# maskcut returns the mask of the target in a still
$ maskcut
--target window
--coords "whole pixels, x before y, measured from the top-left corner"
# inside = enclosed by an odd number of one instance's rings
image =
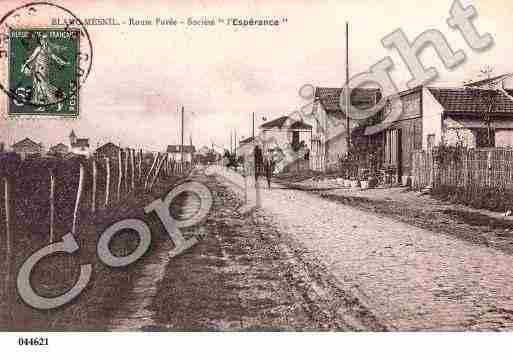
[[[493,129],[483,128],[479,128],[474,131],[474,133],[476,141],[476,147],[478,148],[489,147],[495,147],[495,130]]]

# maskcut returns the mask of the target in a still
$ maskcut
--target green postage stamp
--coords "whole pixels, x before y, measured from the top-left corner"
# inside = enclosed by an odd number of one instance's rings
[[[65,29],[14,29],[9,32],[9,98],[8,107],[9,115],[49,115],[78,116],[79,107],[78,94],[77,54],[80,48],[79,44],[80,34],[79,30]]]

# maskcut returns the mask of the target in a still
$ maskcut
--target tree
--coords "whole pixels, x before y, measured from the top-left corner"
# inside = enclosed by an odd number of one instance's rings
[[[479,77],[484,77],[484,79],[477,81],[469,81],[465,83],[465,86],[469,88],[479,107],[480,117],[486,128],[486,147],[493,146],[494,142],[492,136],[492,122],[493,118],[492,115],[496,107],[497,101],[500,95],[500,90],[496,88],[504,79],[506,75],[500,76],[492,76],[494,71],[492,66],[488,65],[481,69]]]

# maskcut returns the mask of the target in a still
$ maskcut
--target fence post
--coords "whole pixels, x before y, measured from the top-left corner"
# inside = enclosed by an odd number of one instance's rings
[[[76,234],[76,230],[78,219],[78,213],[83,190],[84,174],[84,166],[81,162],[80,165],[79,182],[78,186],[75,205],[74,210],[73,217],[72,230],[72,234],[75,235]]]
[[[118,202],[120,199],[121,192],[122,174],[122,158],[121,147],[118,152],[118,172],[119,170],[118,177],[117,192],[117,196]]]
[[[150,185],[149,189],[151,190],[159,175],[160,171],[165,159],[165,156],[162,156],[159,161],[155,171],[155,173],[151,182]]]
[[[131,169],[131,184],[132,190],[135,190],[135,150],[129,150],[130,155]]]
[[[143,154],[142,149],[139,150],[138,163],[138,178],[139,184],[140,186],[142,175],[142,162]]]
[[[11,224],[11,191],[9,178],[6,175],[4,178],[4,196],[5,208],[6,242],[6,264],[5,289],[9,325],[13,319],[11,308],[10,306],[13,304],[11,289],[11,277],[12,249]]]
[[[109,157],[105,157],[106,167],[106,179],[105,198],[105,207],[107,207],[109,202],[110,184],[110,159]]]
[[[96,160],[94,157],[92,160],[92,174],[93,178],[92,189],[92,197],[91,212],[95,214],[96,208],[96,199],[97,179],[97,165]]]
[[[147,189],[149,180],[154,167],[158,159],[159,155],[158,151],[157,153],[153,155],[155,156],[154,158],[151,166],[147,174],[144,186],[145,189]]]
[[[127,193],[130,192],[128,182],[128,160],[129,162],[128,153],[129,149],[126,149],[124,158],[125,156],[124,174],[124,184],[125,190]]]
[[[50,205],[50,232],[49,237],[50,235],[49,242],[53,244],[54,238],[54,233],[55,211],[55,175],[53,170],[54,169],[50,170],[50,199],[49,197]]]

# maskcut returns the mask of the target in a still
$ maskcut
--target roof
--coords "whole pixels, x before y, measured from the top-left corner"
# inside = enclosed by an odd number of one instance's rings
[[[240,141],[239,142],[240,145],[249,144],[247,143],[252,143],[254,139],[254,137],[252,136],[250,137],[249,137]]]
[[[89,147],[89,139],[87,138],[77,138],[75,142],[70,145],[73,147]]]
[[[481,113],[484,111],[488,111],[487,107],[489,102],[486,99],[487,94],[492,94],[497,97],[493,101],[492,108],[490,112],[495,113],[513,113],[513,99],[509,97],[500,90],[492,90],[469,87],[447,88],[442,88],[428,87],[428,89],[438,102],[439,102],[446,112],[461,113]]]
[[[477,81],[465,84],[465,86],[472,87],[477,87],[487,85],[491,85],[496,84],[503,81],[508,78],[513,76],[513,74],[511,73],[508,73],[497,76]]]
[[[513,97],[513,89],[504,89],[505,91],[508,95]]]
[[[27,137],[27,138],[24,139],[12,145],[13,148],[26,147],[33,147],[42,148],[42,146],[34,141]]]
[[[275,128],[282,128],[285,123],[289,118],[288,116],[282,116],[280,117],[275,119],[264,123],[261,126],[260,124],[260,128],[266,129]]]
[[[291,125],[290,128],[291,129],[298,129],[311,130],[312,128],[312,126],[302,121],[297,121]]]
[[[110,148],[115,149],[119,149],[120,147],[115,144],[111,142],[108,142],[104,144],[96,149],[97,153],[98,151],[101,152],[107,150]]]
[[[284,128],[287,121],[295,121],[286,129],[312,129],[312,126],[309,125],[299,120],[295,120],[290,117],[286,116],[282,116],[280,117],[275,119],[264,123],[259,127],[263,129],[268,129],[277,128],[279,129]]]
[[[181,145],[168,145],[167,148],[167,152],[170,153],[181,153]],[[183,152],[186,153],[194,153],[195,151],[195,147],[191,145],[183,145]]]
[[[315,94],[315,99],[319,101],[326,112],[342,112],[340,105],[340,96],[344,94],[344,88],[338,88],[316,87]],[[351,92],[351,105],[360,109],[368,109],[375,105],[381,96],[380,90],[375,88],[354,88]]]

